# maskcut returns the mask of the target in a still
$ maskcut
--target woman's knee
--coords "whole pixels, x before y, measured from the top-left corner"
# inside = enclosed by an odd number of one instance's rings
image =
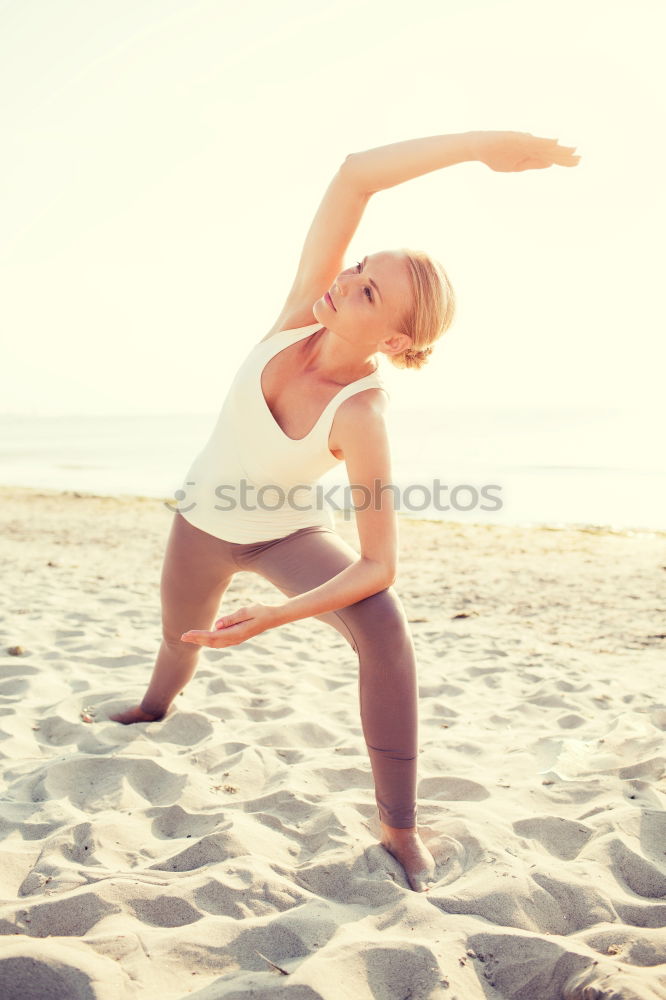
[[[402,603],[393,587],[389,587],[362,600],[358,604],[363,607],[364,614],[373,620],[386,623],[388,626],[401,627],[408,624]]]
[[[395,648],[396,652],[403,652],[406,646],[411,647],[411,635],[406,615],[399,597],[393,588],[389,587],[350,606],[341,613],[346,624],[354,637],[357,648],[367,640],[375,647],[380,646],[385,649]]]

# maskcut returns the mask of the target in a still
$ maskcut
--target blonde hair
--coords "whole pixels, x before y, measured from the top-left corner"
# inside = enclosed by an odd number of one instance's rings
[[[440,263],[429,256],[426,252],[402,249],[407,261],[412,287],[412,303],[396,329],[412,338],[412,346],[398,355],[389,355],[389,359],[396,367],[418,369],[426,363],[432,351],[434,342],[446,332],[453,322],[456,306],[455,294],[446,272]]]

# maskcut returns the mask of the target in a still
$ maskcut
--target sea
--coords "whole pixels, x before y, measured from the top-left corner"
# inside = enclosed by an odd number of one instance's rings
[[[458,522],[602,526],[617,529],[666,529],[666,450],[664,446],[664,414],[657,411],[613,407],[484,405],[393,409],[390,416],[394,502],[401,516]],[[100,495],[140,495],[174,507],[191,462],[207,441],[217,418],[217,413],[196,414],[74,415],[0,415],[0,483]],[[323,478],[329,504],[350,518],[353,504],[343,463]]]

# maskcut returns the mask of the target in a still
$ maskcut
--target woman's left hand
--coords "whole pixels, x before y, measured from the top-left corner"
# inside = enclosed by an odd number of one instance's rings
[[[198,630],[191,630],[183,633],[181,637],[182,641],[214,648],[221,648],[239,644],[265,631],[282,623],[279,617],[279,606],[256,603],[241,608],[231,614],[225,615],[216,620],[214,631]]]

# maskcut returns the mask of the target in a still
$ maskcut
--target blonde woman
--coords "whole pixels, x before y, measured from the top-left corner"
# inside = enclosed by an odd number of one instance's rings
[[[371,195],[423,174],[466,161],[481,161],[496,172],[576,165],[579,158],[556,141],[518,132],[470,132],[409,140],[349,155],[342,163],[326,191],[306,237],[294,282],[271,330],[250,351],[234,379],[208,443],[189,469],[174,516],[164,561],[161,585],[163,637],[150,683],[141,704],[110,718],[125,724],[163,719],[174,699],[194,675],[200,646],[229,647],[292,621],[313,616],[336,627],[358,655],[360,715],[374,780],[382,844],[402,865],[410,888],[425,892],[435,881],[436,863],[418,834],[416,793],[418,749],[417,676],[413,642],[401,602],[394,588],[398,556],[398,530],[391,489],[390,452],[386,426],[387,395],[376,367],[379,353],[399,368],[421,368],[454,317],[454,294],[444,269],[424,252],[388,250],[370,253],[346,268],[344,257]],[[325,471],[344,461],[352,488],[360,552],[344,542],[314,488]],[[221,600],[234,574],[241,570],[259,573],[274,584],[284,597],[271,605],[257,603],[218,615]]]

